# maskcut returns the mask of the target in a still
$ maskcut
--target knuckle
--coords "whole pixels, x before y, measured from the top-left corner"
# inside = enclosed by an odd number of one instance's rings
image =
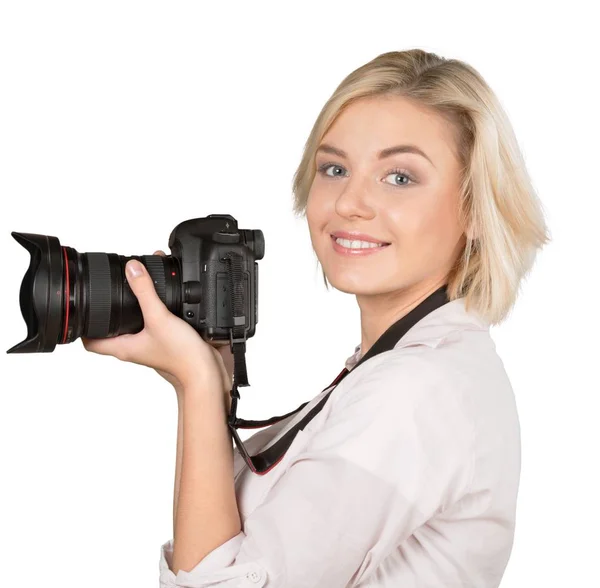
[[[123,339],[118,342],[122,343],[114,346],[110,351],[110,355],[112,355],[118,359],[124,361],[129,361],[131,353],[129,348],[126,342],[127,335],[122,335]]]

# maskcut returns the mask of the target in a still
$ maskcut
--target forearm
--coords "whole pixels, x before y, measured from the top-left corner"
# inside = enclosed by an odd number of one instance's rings
[[[199,380],[198,385],[185,387],[182,396],[182,455],[179,494],[175,515],[172,571],[176,574],[181,569],[189,571],[210,552],[223,543],[237,535],[242,530],[236,499],[233,472],[233,447],[226,421],[226,408],[221,387],[211,382],[203,383]]]
[[[178,424],[177,435],[176,464],[174,486],[173,511],[173,538],[176,534],[176,517],[177,513],[179,496],[183,449],[183,388],[180,384],[174,386],[176,391],[178,407]],[[225,398],[227,413],[228,415],[231,409],[231,399],[230,390],[232,383],[232,378],[234,367],[234,359],[228,346],[222,346],[219,350],[223,358],[224,363],[229,379],[225,393]],[[233,440],[231,440],[232,446],[233,449]]]
[[[177,387],[178,417],[177,439],[176,456],[176,466],[174,486],[173,513],[173,537],[175,537],[176,531],[176,517],[178,505],[179,494],[181,475],[181,469],[183,450],[183,390],[178,388]]]

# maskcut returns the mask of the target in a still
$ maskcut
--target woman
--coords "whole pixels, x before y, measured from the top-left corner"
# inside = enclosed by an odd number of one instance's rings
[[[513,307],[521,281],[532,267],[536,253],[548,240],[541,205],[533,191],[515,136],[497,98],[479,74],[467,64],[416,49],[382,54],[345,77],[323,108],[311,132],[294,179],[295,212],[306,215],[313,247],[327,283],[356,296],[361,318],[361,341],[345,364],[350,373],[337,385],[324,407],[294,439],[281,462],[261,477],[250,471],[231,441],[226,424],[232,368],[229,348],[217,350],[202,340],[188,324],[168,312],[157,296],[147,272],[128,278],[144,312],[144,331],[107,340],[84,340],[85,348],[155,368],[175,386],[180,407],[174,507],[174,539],[161,546],[160,586],[376,587],[498,587],[512,549],[520,468],[520,430],[512,388],[489,332],[490,325],[500,323]],[[391,349],[352,369],[387,329],[444,285],[449,301],[420,319]],[[251,456],[272,445],[322,399],[328,387],[298,413],[252,436],[246,443]]]

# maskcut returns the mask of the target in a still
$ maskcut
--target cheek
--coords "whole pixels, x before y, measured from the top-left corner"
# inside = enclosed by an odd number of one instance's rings
[[[317,196],[313,182],[308,194],[307,198],[306,209],[306,214],[307,218],[313,216],[314,212],[316,196]]]
[[[439,200],[432,212],[430,220],[431,227],[434,227],[438,241],[443,248],[444,252],[451,253],[462,233],[462,229],[460,225],[458,208],[459,206],[458,193],[453,191],[447,191]]]
[[[312,189],[307,199],[306,212],[306,219],[313,248],[317,245],[316,241],[320,228],[323,224],[322,215],[317,204],[317,200],[316,195]]]
[[[306,209],[306,216],[311,232],[317,232],[321,225],[323,225],[327,214],[326,203],[319,193],[318,189],[314,188],[314,183],[308,195]]]
[[[389,219],[390,234],[395,235],[397,243],[401,245],[411,243],[419,240],[431,230],[431,226],[435,223],[435,213],[431,206],[424,206],[425,200],[421,198],[415,198],[413,199],[407,199],[396,202],[388,202],[383,213]]]
[[[460,229],[458,225],[458,216],[453,204],[449,198],[429,198],[425,197],[405,200],[398,206],[388,208],[392,234],[395,235],[399,253],[410,255],[414,260],[419,259],[423,262],[435,258],[444,258],[446,254],[452,251],[460,234]]]

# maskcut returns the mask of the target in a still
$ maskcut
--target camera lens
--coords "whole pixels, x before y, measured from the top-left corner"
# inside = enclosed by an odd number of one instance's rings
[[[172,313],[179,315],[181,311],[181,274],[178,260],[171,256],[126,256],[110,253],[95,252],[81,253],[70,247],[61,245],[57,237],[13,232],[12,236],[29,251],[31,257],[30,264],[21,284],[20,295],[21,312],[27,325],[27,338],[6,353],[52,352],[57,344],[70,343],[82,336],[90,338],[103,338],[138,332],[143,329],[143,316],[136,298],[128,284],[125,274],[125,264],[133,258],[144,264],[153,280],[158,296]]]

